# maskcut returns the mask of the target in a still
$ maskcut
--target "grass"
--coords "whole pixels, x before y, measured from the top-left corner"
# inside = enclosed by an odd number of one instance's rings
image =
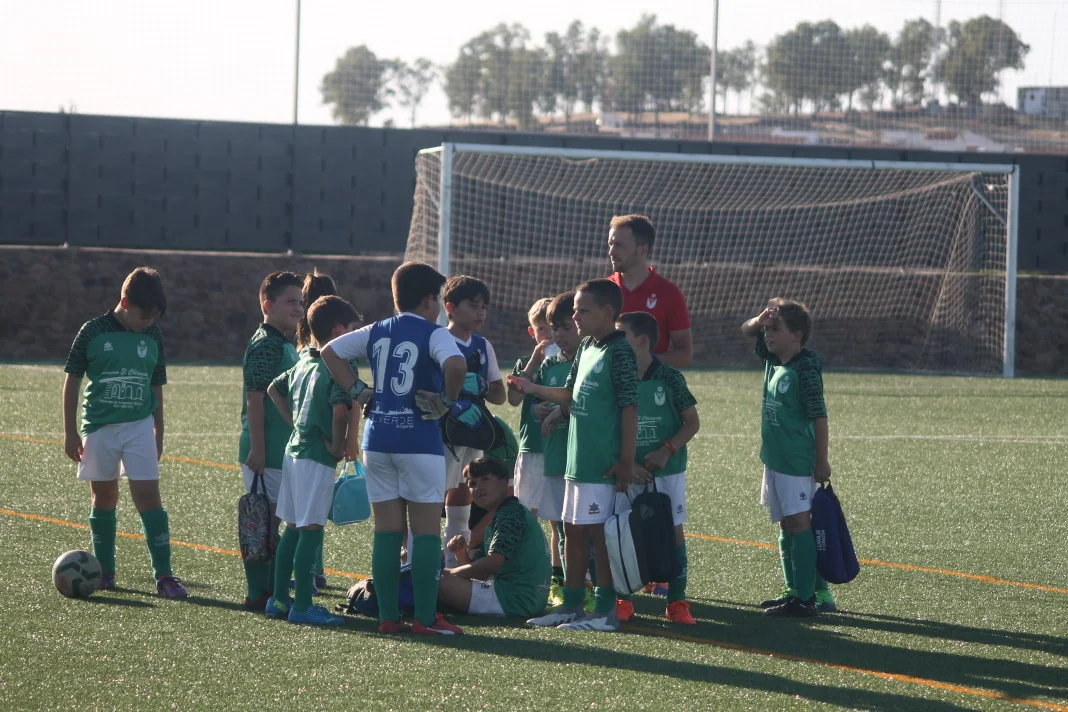
[[[1068,711],[1068,554],[1063,509],[1066,501],[1068,381],[827,374],[833,475],[864,565],[858,580],[835,591],[843,612],[808,621],[763,619],[753,603],[781,589],[776,551],[766,547],[777,535],[758,503],[759,373],[698,371],[687,375],[700,404],[703,428],[690,453],[688,532],[697,535],[689,540],[690,595],[698,626],[684,630],[663,620],[663,599],[636,596],[637,618],[618,635],[529,630],[520,623],[456,617],[468,635],[450,641],[378,637],[371,619],[352,619],[341,630],[313,630],[241,611],[244,584],[239,558],[224,552],[176,546],[174,566],[193,594],[187,603],[156,598],[143,541],[119,538],[119,591],[81,601],[62,599],[50,585],[49,568],[59,552],[89,546],[87,531],[61,522],[86,523],[87,491],[62,453],[57,366],[0,366],[0,511],[0,632],[0,705],[7,709],[267,708],[361,706],[370,709],[795,709],[815,707],[932,710],[1040,707]],[[234,468],[241,374],[236,367],[173,367],[166,393],[167,457],[163,465],[163,492],[175,541],[235,550],[235,505],[243,486]],[[369,524],[327,529],[326,566],[337,571],[366,575],[370,567]],[[119,510],[119,530],[139,534],[139,521],[125,491]],[[335,574],[323,598],[328,607],[339,601],[353,578]]]

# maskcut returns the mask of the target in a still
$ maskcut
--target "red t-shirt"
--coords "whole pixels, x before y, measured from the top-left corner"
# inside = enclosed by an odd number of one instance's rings
[[[620,287],[624,296],[623,312],[643,311],[650,314],[656,319],[659,329],[658,343],[653,353],[665,353],[669,346],[669,332],[687,330],[692,328],[685,300],[681,290],[672,282],[656,273],[652,267],[648,267],[649,275],[633,292],[621,283],[621,273],[614,273],[608,278]]]

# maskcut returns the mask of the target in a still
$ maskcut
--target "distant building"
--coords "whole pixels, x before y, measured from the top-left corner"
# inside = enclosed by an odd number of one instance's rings
[[[1017,104],[1017,111],[1026,115],[1048,118],[1068,118],[1068,86],[1060,87],[1022,87],[1018,89]]]
[[[906,148],[954,152],[1002,152],[1006,150],[1005,146],[985,136],[966,130],[940,128],[936,129],[902,130],[885,130],[881,132],[881,143],[885,145],[898,146]]]

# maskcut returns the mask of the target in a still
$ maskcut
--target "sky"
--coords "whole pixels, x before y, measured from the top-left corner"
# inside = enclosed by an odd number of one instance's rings
[[[284,123],[293,121],[296,0],[0,0],[0,110],[53,111],[72,104],[79,113]],[[365,43],[380,57],[427,57],[439,64],[449,63],[465,40],[500,22],[522,22],[539,41],[547,31],[563,31],[574,18],[612,35],[654,9],[660,21],[695,31],[711,45],[713,1],[652,0],[466,0],[456,3],[422,0],[395,2],[344,0],[302,0],[299,113],[300,123],[333,124],[329,106],[323,106],[318,84],[347,48]],[[720,0],[719,47],[727,50],[750,38],[760,46],[804,20],[832,19],[845,28],[868,24],[893,35],[908,18],[934,16],[935,0]],[[1023,71],[1004,72],[1002,98],[1014,106],[1016,86],[1068,85],[1068,0],[947,0],[942,3],[942,22],[985,14],[997,17],[1002,6],[1005,20],[1032,47]],[[448,122],[444,93],[436,89],[419,110],[419,123]],[[398,126],[408,125],[404,110],[398,110],[394,118]],[[375,125],[392,117],[388,111],[375,117]]]

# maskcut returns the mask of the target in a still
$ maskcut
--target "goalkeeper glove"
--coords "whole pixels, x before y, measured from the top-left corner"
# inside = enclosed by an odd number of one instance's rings
[[[365,383],[361,379],[357,379],[348,391],[348,395],[362,408],[373,396],[373,390]]]
[[[415,402],[416,406],[422,413],[421,417],[425,420],[438,420],[447,415],[456,402],[443,393],[420,390],[415,397]]]
[[[474,404],[467,400],[459,400],[449,409],[449,414],[459,422],[470,428],[476,428],[482,423],[483,419],[481,411]]]
[[[480,374],[470,372],[466,374],[463,389],[469,394],[478,397],[482,397],[485,393],[487,389],[487,384]]]

